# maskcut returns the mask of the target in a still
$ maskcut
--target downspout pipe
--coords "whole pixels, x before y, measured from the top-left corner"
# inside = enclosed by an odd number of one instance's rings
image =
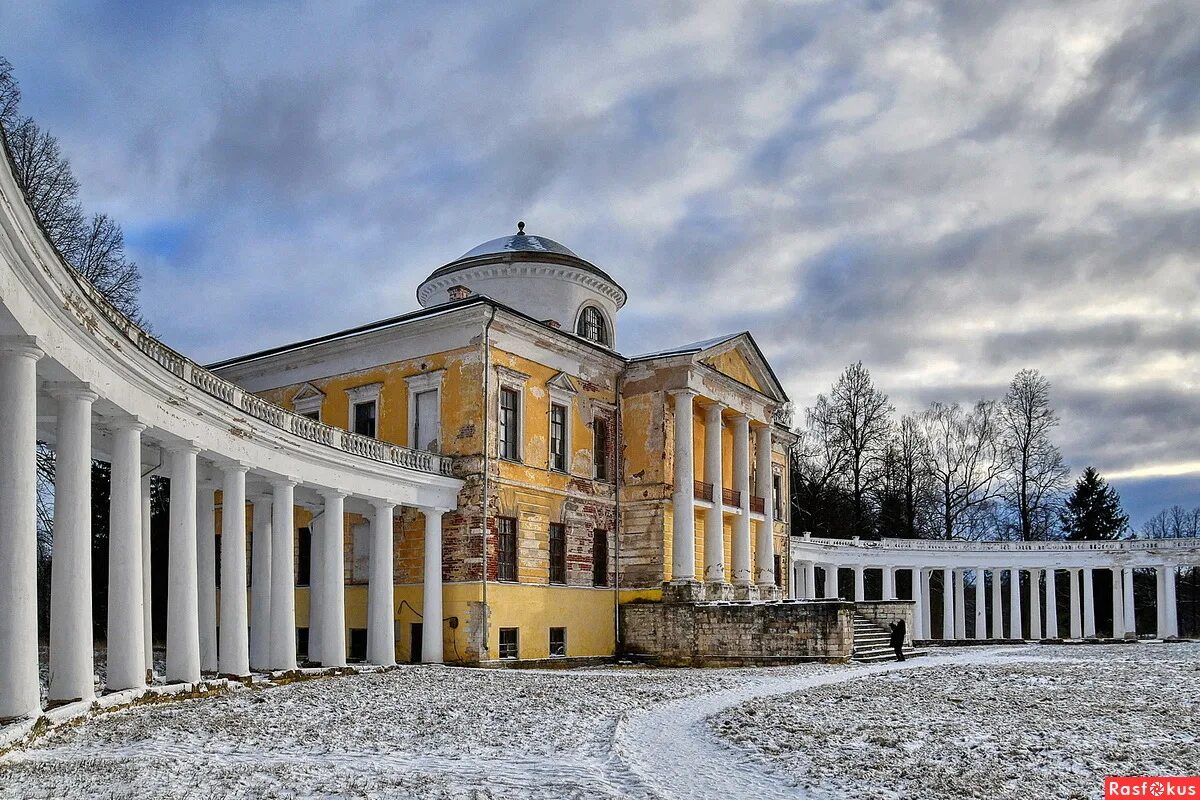
[[[622,645],[620,631],[620,581],[621,513],[620,494],[623,481],[623,429],[621,400],[625,375],[623,366],[617,377],[614,400],[615,410],[615,434],[614,475],[615,479],[614,502],[614,587],[614,640],[616,653],[620,653]]]
[[[490,305],[490,314],[484,326],[482,339],[483,357],[483,427],[482,458],[481,539],[482,558],[481,591],[484,617],[483,622],[483,641],[479,660],[485,660],[485,656],[489,654],[490,630],[490,609],[488,605],[488,529],[490,425],[490,329],[495,318],[497,309],[495,305]]]

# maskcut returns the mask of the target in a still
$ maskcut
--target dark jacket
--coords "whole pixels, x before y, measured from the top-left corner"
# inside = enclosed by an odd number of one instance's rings
[[[891,630],[890,645],[894,648],[903,646],[906,635],[906,624],[904,620],[898,620],[890,625]]]

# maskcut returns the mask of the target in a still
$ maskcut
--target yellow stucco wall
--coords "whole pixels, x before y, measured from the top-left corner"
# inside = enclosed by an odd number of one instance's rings
[[[739,351],[735,349],[704,360],[704,362],[741,383],[761,392],[763,388],[755,378],[745,359]]]
[[[494,658],[499,651],[499,628],[519,626],[519,654],[522,659],[549,658],[549,627],[566,627],[568,657],[580,657],[610,655],[615,651],[614,615],[615,593],[612,589],[597,589],[553,586],[539,587],[497,582],[488,586],[489,604],[492,616],[489,637],[489,647]]]

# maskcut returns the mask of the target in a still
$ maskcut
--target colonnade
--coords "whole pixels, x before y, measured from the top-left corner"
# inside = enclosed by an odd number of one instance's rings
[[[43,351],[31,337],[0,337],[0,720],[33,715],[40,711],[36,573],[35,456],[39,416],[46,422],[52,406],[55,460],[52,575],[50,593],[48,700],[52,705],[91,699],[95,696],[92,590],[92,461],[95,456],[111,462],[109,528],[106,690],[144,688],[153,669],[150,579],[150,475],[157,472],[169,478],[169,559],[167,576],[166,682],[198,682],[205,673],[242,677],[254,670],[288,670],[297,668],[294,553],[297,478],[253,471],[249,463],[227,459],[157,430],[149,441],[145,424],[131,414],[97,414],[98,391],[79,381],[39,381],[37,367]],[[346,491],[312,486],[320,499],[313,510],[320,521],[312,540],[314,573],[322,576],[310,599],[314,617],[323,622],[310,643],[310,660],[329,667],[345,666],[344,556]],[[368,620],[370,663],[394,664],[393,521],[397,504],[381,498],[363,498],[373,511]],[[426,523],[423,661],[442,661],[442,509],[421,507]],[[220,555],[222,593],[217,603],[216,491],[222,492]],[[247,576],[246,504],[253,507],[252,572]],[[158,464],[148,466],[146,456],[158,452]],[[247,481],[252,477],[254,492],[247,501]]]
[[[839,569],[853,570],[852,595],[844,599],[866,602],[864,571],[880,570],[881,600],[911,600],[914,604],[914,638],[952,640],[1097,638],[1095,595],[1098,580],[1111,585],[1113,617],[1110,633],[1113,638],[1137,638],[1133,569],[1155,570],[1157,618],[1154,635],[1164,640],[1179,637],[1175,570],[1180,566],[1200,564],[1200,540],[1142,540],[1121,542],[983,543],[836,540],[816,539],[806,535],[792,544],[793,597],[800,599],[839,598]],[[1000,554],[1009,562],[1021,559],[1042,561],[1044,566],[990,566],[985,562]],[[1060,627],[1059,610],[1060,579],[1066,575],[1067,627]],[[932,607],[930,586],[933,573],[940,573],[942,602],[939,610]],[[910,596],[898,598],[896,572],[909,572]],[[973,585],[973,620],[966,619],[968,574]],[[923,565],[922,549],[930,561],[941,562],[938,566]],[[1028,609],[1024,607],[1023,581],[1028,585]],[[898,564],[878,563],[884,556],[892,556]],[[818,567],[825,574],[820,587],[816,575]],[[1003,586],[1006,578],[1009,585],[1005,603]],[[961,566],[973,559],[978,566]]]
[[[730,596],[741,598],[770,596],[775,590],[774,510],[772,500],[772,431],[770,422],[755,423],[753,455],[750,446],[751,417],[711,398],[700,401],[705,420],[703,480],[696,480],[693,447],[693,414],[699,393],[691,388],[672,391],[674,419],[674,488],[672,496],[672,582],[703,582],[709,595],[720,596],[732,585]],[[704,564],[698,573],[695,555],[696,547],[695,517],[697,509],[704,509]],[[731,454],[731,485],[725,486],[722,442],[724,426],[731,427],[733,443]],[[731,546],[727,563],[723,522],[727,513],[732,519]],[[752,563],[751,519],[757,520]],[[730,563],[731,582],[726,580],[726,564]],[[752,495],[751,474],[755,477]]]

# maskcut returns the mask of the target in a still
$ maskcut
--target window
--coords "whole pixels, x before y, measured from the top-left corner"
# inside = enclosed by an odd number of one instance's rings
[[[782,557],[778,554],[774,554],[774,584],[777,588],[782,586],[781,580],[782,574]]]
[[[776,520],[782,520],[785,515],[785,511],[783,507],[782,475],[777,474],[772,476],[772,480],[773,496],[772,503],[775,510],[775,516]]]
[[[609,480],[609,432],[607,420],[598,416],[593,422],[593,454],[595,473],[595,479],[605,481]]]
[[[376,401],[371,401],[355,403],[353,409],[354,420],[353,429],[354,433],[374,438],[376,434]]]
[[[549,577],[550,583],[562,584],[566,582],[566,532],[565,525],[558,523],[550,523],[549,555],[550,561]]]
[[[354,433],[374,438],[378,435],[379,402],[382,386],[381,382],[357,387],[347,390],[349,409],[349,417],[347,429]]]
[[[297,570],[297,586],[310,586],[311,570],[311,559],[312,549],[311,530],[307,527],[302,527],[298,531],[297,553],[298,557]]]
[[[549,630],[549,653],[551,657],[564,657],[567,655],[566,646],[566,629],[563,627],[551,627]]]
[[[303,416],[310,419],[315,421],[320,422],[320,410],[300,414]]]
[[[518,628],[499,628],[499,657],[502,659],[519,659],[519,651]]]
[[[500,426],[499,435],[500,457],[505,459],[514,460],[520,460],[519,439],[519,394],[517,390],[503,386],[500,390]]]
[[[214,536],[214,563],[215,587],[220,590],[221,584],[222,550],[221,545],[222,539],[219,533]]]
[[[608,538],[607,531],[603,529],[595,529],[593,535],[593,586],[608,586]]]
[[[602,312],[596,306],[586,306],[581,313],[577,326],[576,334],[592,341],[606,346],[610,346],[610,338],[607,323]]]
[[[517,519],[508,517],[498,517],[497,522],[497,581],[517,581]]]
[[[567,407],[557,404],[552,404],[550,408],[550,469],[565,472],[567,463],[566,454],[566,447]]]

